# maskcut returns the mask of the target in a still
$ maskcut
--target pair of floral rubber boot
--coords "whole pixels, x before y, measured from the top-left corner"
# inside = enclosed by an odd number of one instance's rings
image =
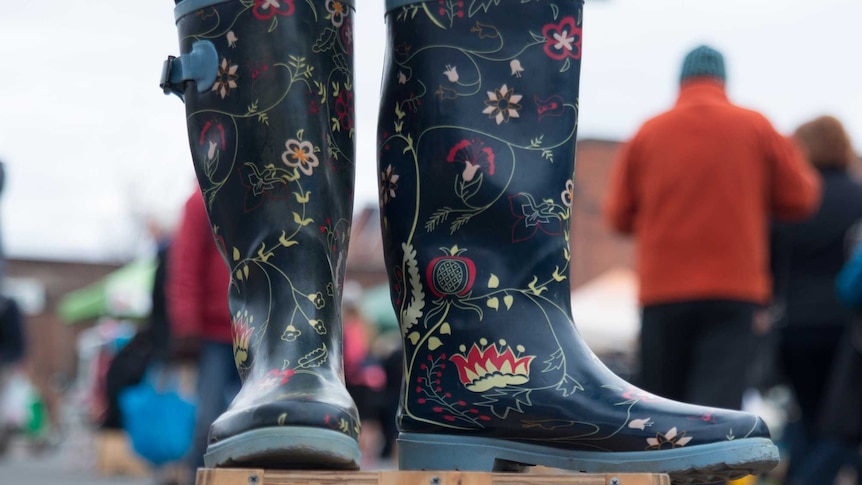
[[[611,373],[585,345],[573,322],[570,306],[569,252],[583,20],[582,0],[388,0],[386,22],[388,39],[378,126],[378,164],[382,235],[393,304],[403,337],[404,377],[399,415],[399,464],[402,469],[512,471],[534,464],[588,472],[662,472],[677,482],[713,481],[767,471],[779,460],[765,423],[751,414],[673,402],[638,389]],[[359,465],[359,418],[343,383],[340,305],[353,207],[355,158],[354,7],[352,0],[183,0],[174,8],[182,55],[166,60],[161,87],[185,100],[190,147],[215,238],[232,275],[229,290],[236,364],[244,383],[238,397],[211,428],[207,466],[356,469]]]

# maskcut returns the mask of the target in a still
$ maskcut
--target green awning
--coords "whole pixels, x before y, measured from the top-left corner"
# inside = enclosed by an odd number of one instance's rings
[[[139,319],[148,316],[151,304],[151,295],[156,265],[154,260],[147,259],[132,262],[111,273],[98,282],[66,294],[60,301],[58,307],[58,314],[67,323],[75,323],[101,317],[109,317]]]

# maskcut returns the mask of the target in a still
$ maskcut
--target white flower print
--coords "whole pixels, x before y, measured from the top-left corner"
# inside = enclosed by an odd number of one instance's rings
[[[685,431],[678,433],[677,427],[672,427],[667,433],[656,433],[656,437],[646,439],[648,445],[647,449],[650,450],[669,449],[682,447],[691,441],[692,437],[687,437]]]
[[[519,118],[518,110],[521,110],[521,105],[517,103],[522,99],[523,95],[517,95],[504,84],[500,89],[495,89],[494,93],[488,90],[487,94],[489,99],[484,101],[487,106],[483,111],[483,113],[494,119],[499,126],[504,122],[508,122],[510,118]]]
[[[521,63],[518,59],[514,59],[510,61],[511,75],[519,78],[521,77],[521,73],[525,71],[521,64]]]
[[[340,27],[343,23],[346,6],[342,0],[327,0],[326,4],[325,6],[334,27]]]
[[[569,36],[569,33],[564,29],[559,33],[554,33],[553,37],[557,42],[554,46],[554,48],[560,50],[565,49],[568,51],[573,51],[573,44],[575,40],[575,36]]]
[[[443,74],[447,76],[448,80],[454,83],[459,81],[459,77],[456,66],[447,65]]]
[[[400,177],[399,175],[395,174],[391,163],[381,175],[380,194],[380,199],[381,207],[396,197],[397,183]]]
[[[574,183],[572,179],[567,180],[565,186],[565,190],[561,194],[561,199],[563,203],[566,207],[571,207],[574,199]]]
[[[218,67],[218,72],[216,80],[213,85],[212,90],[218,93],[223,100],[230,92],[230,90],[237,87],[236,81],[238,77],[237,73],[238,65],[233,65],[225,58],[223,58],[221,63]]]
[[[310,141],[301,141],[294,139],[289,139],[286,143],[286,150],[282,155],[282,160],[288,167],[296,167],[306,175],[311,176],[314,168],[319,165],[318,159],[314,153],[314,147]]]
[[[219,144],[213,141],[209,141],[209,144],[207,152],[207,160],[210,161],[214,159],[217,151],[218,145]]]
[[[650,417],[646,418],[638,419],[633,419],[628,423],[628,428],[633,429],[645,430],[645,428],[654,425]],[[653,439],[655,438],[649,438],[648,441]]]

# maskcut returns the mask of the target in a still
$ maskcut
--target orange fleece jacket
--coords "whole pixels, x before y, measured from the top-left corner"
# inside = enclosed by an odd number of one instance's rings
[[[648,305],[698,299],[728,299],[766,303],[771,295],[768,240],[769,220],[797,220],[812,214],[820,203],[820,180],[792,141],[778,134],[766,118],[758,113],[735,106],[729,102],[722,83],[706,78],[696,78],[683,83],[675,107],[646,122],[630,142],[622,148],[614,167],[604,207],[605,220],[618,232],[635,235],[641,304]]]

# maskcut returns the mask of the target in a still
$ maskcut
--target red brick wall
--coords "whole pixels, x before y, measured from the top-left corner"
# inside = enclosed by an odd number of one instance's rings
[[[575,195],[571,230],[572,264],[571,272],[573,287],[578,286],[617,266],[633,268],[633,248],[631,239],[614,235],[603,222],[601,216],[601,208],[609,178],[610,170],[620,144],[616,142],[597,140],[583,140],[578,143],[575,177]]]

